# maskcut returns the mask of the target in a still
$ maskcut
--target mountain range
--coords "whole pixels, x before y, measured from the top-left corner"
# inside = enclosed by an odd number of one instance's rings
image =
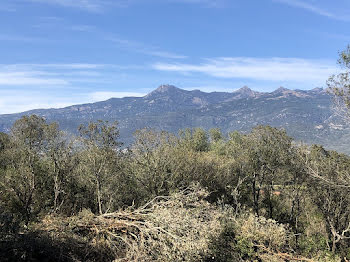
[[[218,127],[225,133],[236,130],[246,132],[257,125],[268,125],[286,129],[287,133],[296,140],[311,144],[323,144],[326,148],[337,150],[341,152],[350,153],[350,149],[347,143],[350,137],[350,129],[344,120],[336,115],[332,109],[332,99],[325,89],[319,88],[308,90],[290,90],[282,87],[272,92],[257,92],[245,87],[233,92],[215,92],[207,93],[199,90],[187,91],[171,85],[162,85],[144,97],[113,98],[100,102],[71,106],[59,109],[40,109],[14,114],[0,115],[0,131],[9,132],[13,123],[23,115],[36,114],[45,118],[49,121],[56,121],[60,124],[60,128],[70,133],[75,133],[79,125],[100,119],[112,121],[118,120],[122,140],[127,144],[131,142],[133,132],[144,127],[149,127],[176,133],[181,129],[199,127],[206,129]]]

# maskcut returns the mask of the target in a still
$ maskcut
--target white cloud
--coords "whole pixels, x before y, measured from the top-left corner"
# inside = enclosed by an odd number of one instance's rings
[[[0,64],[0,69],[3,68],[11,70],[22,69],[38,69],[36,68],[43,69],[56,69],[60,70],[69,69],[75,69],[73,70],[80,69],[94,69],[101,68],[106,66],[108,65],[102,64],[95,64],[79,63],[59,64],[54,64],[50,63],[46,64],[37,64],[33,63],[31,64],[10,64],[8,65]]]
[[[73,63],[71,64],[18,64],[0,65],[0,86],[64,86],[69,85],[73,82],[89,82],[92,80],[99,80],[95,77],[99,77],[107,65],[99,64],[89,64]],[[113,68],[113,65],[108,67]]]
[[[168,2],[184,3],[187,4],[198,4],[202,5],[206,7],[210,7],[215,8],[222,7],[225,5],[226,1],[227,0],[168,0]]]
[[[214,8],[223,7],[227,0],[151,0],[91,0],[21,0],[23,1],[61,6],[61,7],[81,9],[90,12],[95,12],[99,13],[107,10],[112,7],[124,8],[134,4],[141,3],[174,3],[193,4],[200,5],[206,7]]]
[[[14,90],[16,89],[0,91],[0,114],[6,114],[22,112],[34,109],[62,108],[68,106],[87,103],[91,103],[100,101],[104,101],[110,98],[135,97],[141,97],[145,95],[144,93],[130,92],[110,92],[106,91],[86,93],[74,94],[59,95],[59,94],[54,95],[43,92],[30,92],[30,90]]]
[[[112,6],[121,7],[125,7],[129,5],[130,0],[25,0],[25,1],[41,3],[46,4],[56,5],[69,8],[75,8],[84,10],[90,12],[101,12],[106,10],[110,7]]]
[[[69,29],[73,31],[88,32],[92,32],[96,30],[96,27],[95,26],[87,25],[74,25],[69,28]]]
[[[1,85],[12,86],[33,85],[67,85],[68,83],[67,81],[63,79],[53,78],[49,78],[45,76],[42,74],[41,75],[36,72],[0,72],[0,87]]]
[[[18,86],[24,89],[31,88],[48,88],[52,86],[57,89],[61,86],[65,88],[72,88],[76,87],[79,88],[83,86],[88,87],[104,87],[113,85],[117,82],[124,81],[135,71],[143,70],[148,70],[152,69],[149,67],[134,65],[129,65],[99,64],[78,63],[60,64],[51,63],[49,64],[0,64],[0,95],[2,94],[1,89],[5,86]]]
[[[13,91],[5,95],[0,96],[0,114],[6,114],[17,113],[26,111],[34,109],[55,108],[60,108],[76,104],[79,100],[73,100],[69,98],[62,98],[55,96],[48,96],[41,94],[37,93],[33,94],[23,92],[20,96],[17,92]]]
[[[65,69],[93,69],[102,68],[108,65],[103,64],[95,64],[77,63],[72,63],[68,64],[29,64],[29,66],[40,67],[48,68]]]
[[[84,9],[88,11],[91,11],[96,12],[101,10],[102,6],[102,4],[98,2],[100,1],[90,0],[28,0],[28,1],[41,3],[59,5],[65,7],[71,7],[75,8]]]
[[[116,37],[106,37],[106,39],[111,41],[117,44],[121,47],[135,52],[157,57],[173,59],[184,59],[188,57],[186,56],[177,54],[160,50],[156,47],[152,46],[148,46],[144,44],[137,42],[124,39]]]
[[[0,114],[20,112],[33,109],[44,108],[58,108],[76,104],[88,103],[105,100],[114,97],[137,96],[144,96],[144,93],[134,92],[116,92],[109,92],[116,81],[120,81],[122,73],[119,71],[133,69],[135,67],[126,67],[115,65],[74,63],[66,64],[52,64],[0,64]],[[102,86],[106,88],[103,90],[97,88]]]
[[[233,58],[224,58],[208,59],[205,63],[197,64],[167,63],[157,63],[152,66],[155,70],[192,74],[199,73],[211,76],[217,78],[230,78],[271,81],[278,82],[287,81],[303,83],[313,83],[317,84],[324,83],[329,76],[337,71],[337,69],[333,64],[333,62],[322,60],[313,60],[293,58],[257,58],[237,57]]]
[[[319,5],[315,5],[315,1],[303,0],[274,0],[272,1],[277,2],[289,5],[295,7],[304,9],[313,13],[333,19],[337,20],[346,21],[350,21],[350,16],[345,14],[350,11],[350,10],[347,10],[347,12],[343,13],[339,10],[335,11],[330,11],[329,8],[324,8],[320,6],[319,1],[317,2]],[[327,0],[328,4],[332,4],[334,3],[330,3]]]
[[[25,42],[35,43],[38,42],[48,42],[50,41],[44,38],[32,37],[31,37],[15,35],[7,35],[1,34],[0,36],[0,40],[3,41],[8,41]]]
[[[176,59],[183,59],[187,58],[187,56],[175,54],[173,53],[163,51],[159,51],[153,50],[155,51],[150,50],[142,49],[144,50],[139,49],[141,50],[134,50],[136,51],[145,54],[149,55],[163,58]]]

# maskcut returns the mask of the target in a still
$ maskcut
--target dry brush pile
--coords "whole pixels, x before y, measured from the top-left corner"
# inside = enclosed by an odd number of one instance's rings
[[[196,184],[184,190],[167,196],[158,196],[140,208],[130,208],[116,212],[100,215],[96,215],[85,209],[76,216],[64,217],[52,214],[44,217],[40,222],[32,224],[27,231],[31,234],[22,234],[22,238],[12,239],[12,255],[7,257],[15,257],[20,261],[110,261],[123,262],[160,261],[164,262],[177,261],[233,262],[240,261],[274,261],[278,262],[289,261],[339,261],[330,259],[314,259],[298,256],[293,250],[293,235],[287,227],[273,220],[255,216],[247,211],[237,216],[232,209],[210,204],[206,199],[209,193]]]
[[[130,209],[96,216],[86,209],[77,216],[66,218],[51,215],[46,217],[34,227],[38,231],[49,232],[50,238],[59,243],[74,243],[80,251],[70,250],[65,256],[71,256],[72,260],[78,260],[82,258],[74,257],[74,253],[85,253],[85,259],[91,258],[94,262],[97,249],[102,262],[112,258],[117,261],[199,261],[206,255],[210,238],[218,235],[222,213],[214,206],[204,200],[208,193],[196,186],[194,186],[183,191],[167,197],[157,197],[145,205],[134,210]]]

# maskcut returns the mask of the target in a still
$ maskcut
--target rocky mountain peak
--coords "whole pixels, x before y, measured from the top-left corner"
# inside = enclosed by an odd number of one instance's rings
[[[233,92],[235,93],[240,97],[242,98],[255,97],[257,93],[257,92],[254,91],[247,86],[243,86],[243,87]]]
[[[155,90],[152,92],[165,93],[171,91],[176,91],[180,90],[180,89],[172,85],[167,84],[165,85],[161,85]]]
[[[124,144],[133,141],[132,133],[136,130],[149,127],[176,133],[181,129],[188,127],[192,128],[200,126],[207,129],[218,127],[222,129],[225,134],[237,130],[248,131],[258,124],[268,125],[286,129],[289,135],[308,143],[324,144],[330,148],[350,153],[349,147],[344,146],[344,141],[338,142],[340,137],[344,139],[350,135],[350,129],[342,123],[332,111],[332,97],[325,91],[319,89],[311,90],[289,90],[281,87],[275,91],[280,93],[252,91],[248,86],[233,92],[213,92],[209,93],[198,91],[189,91],[178,88],[172,85],[161,85],[146,97],[141,97],[112,99],[95,103],[72,106],[60,109],[46,109],[8,115],[0,115],[0,132],[8,132],[15,121],[24,115],[34,114],[45,117],[49,122],[57,121],[68,134],[76,134],[77,127],[90,121],[95,121],[99,119],[113,121],[117,119],[120,123],[120,131]]]
[[[166,84],[162,85],[161,85],[156,89],[147,95],[146,98],[153,97],[153,96],[166,95],[170,95],[181,91],[183,90],[172,85]]]
[[[290,89],[286,88],[285,88],[281,86],[282,87],[280,87],[273,92],[274,93],[282,93],[292,91]]]
[[[247,86],[243,86],[243,87],[237,90],[236,92],[243,93],[251,93],[254,91]]]
[[[319,94],[327,92],[327,90],[320,87],[317,87],[310,90],[310,91],[314,93],[321,93]]]

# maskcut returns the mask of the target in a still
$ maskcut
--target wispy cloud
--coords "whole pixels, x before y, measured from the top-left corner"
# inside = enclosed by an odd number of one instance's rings
[[[224,7],[227,1],[225,0],[168,0],[168,2],[180,3],[191,4],[195,4],[200,5],[205,7],[209,7],[216,8]]]
[[[135,52],[143,54],[157,57],[173,59],[184,59],[188,56],[176,54],[174,53],[161,50],[157,47],[152,46],[148,46],[144,44],[137,42],[119,38],[117,37],[106,37],[106,39],[111,41],[115,43],[121,47]]]
[[[8,86],[16,86],[19,88],[26,89],[30,88],[34,90],[38,88],[45,88],[45,90],[65,90],[83,87],[83,89],[108,87],[110,88],[114,86],[116,82],[127,81],[124,79],[128,79],[137,71],[153,70],[149,66],[133,65],[101,64],[75,63],[67,64],[52,63],[50,64],[0,64],[0,97],[2,94],[2,90]]]
[[[70,30],[76,31],[80,31],[84,32],[93,33],[106,40],[115,43],[118,47],[138,53],[150,56],[172,59],[183,59],[187,58],[187,56],[171,52],[165,51],[158,47],[149,45],[139,42],[127,39],[108,33],[102,32],[97,28],[93,26],[87,25],[78,25],[69,27]]]
[[[53,28],[60,30],[74,31],[75,35],[77,31],[80,32],[90,34],[99,39],[106,41],[106,43],[110,42],[114,43],[116,47],[133,52],[150,56],[171,59],[184,59],[188,56],[164,50],[160,47],[124,38],[124,37],[114,33],[104,31],[94,25],[88,24],[71,24],[63,22],[61,18],[57,17],[41,17],[40,20],[45,21],[33,26],[40,29],[43,28],[49,28],[53,31]],[[37,39],[30,38],[24,38],[13,36],[2,36],[6,40],[14,40],[33,41]],[[0,39],[1,41],[1,34]]]
[[[0,40],[3,41],[7,41],[24,42],[31,43],[46,42],[50,42],[50,40],[43,38],[29,36],[25,36],[21,35],[22,36],[16,35],[14,35],[0,34]]]
[[[0,86],[4,85],[7,86],[21,86],[25,85],[29,86],[46,85],[44,86],[61,85],[67,85],[68,83],[67,81],[63,79],[53,78],[48,77],[43,74],[39,72],[8,72],[6,73],[0,73]]]
[[[319,15],[333,19],[337,20],[346,21],[350,21],[350,15],[346,15],[346,13],[349,13],[350,10],[347,10],[344,15],[339,9],[336,13],[336,11],[330,11],[329,8],[323,7],[317,1],[318,5],[314,3],[316,2],[315,1],[305,0],[273,0],[271,1],[278,2],[284,4],[286,4],[293,7],[301,8],[316,14]],[[328,4],[330,4],[328,0]]]
[[[70,64],[18,64],[0,65],[0,86],[65,86],[77,81],[84,82],[89,82],[90,78],[94,79],[95,77],[99,75],[99,71],[108,66],[101,64],[89,64],[74,63]]]
[[[134,49],[134,51],[148,55],[153,56],[164,58],[177,59],[184,59],[188,57],[186,56],[177,54],[169,52],[149,49],[148,51],[145,47],[145,49]]]
[[[61,94],[55,94],[43,92],[28,90],[11,89],[9,90],[1,90],[0,103],[0,114],[6,114],[22,112],[34,109],[61,108],[73,105],[96,102],[100,101],[104,101],[111,98],[134,97],[141,97],[145,95],[145,93],[131,92],[111,92],[107,91],[93,92],[85,92],[74,94],[67,93]],[[17,95],[20,91],[21,95]]]
[[[1,89],[0,104],[0,114],[6,114],[22,112],[34,109],[51,108],[60,108],[80,103],[81,101],[80,97],[74,96],[66,96],[54,95],[36,91],[30,90],[19,90],[15,88],[11,88],[13,89],[5,90]]]
[[[10,96],[6,97],[1,97],[0,100],[0,114],[9,114],[23,112],[35,109],[61,108],[76,104],[75,102],[70,103],[64,102],[58,102],[50,101],[48,97],[41,97],[36,96],[31,98],[29,97],[24,98],[20,99],[19,100],[17,96]],[[47,102],[42,102],[44,101],[49,101]]]
[[[69,28],[69,29],[73,31],[88,32],[92,32],[96,30],[96,27],[95,26],[87,25],[74,25]]]
[[[112,6],[117,7],[123,7],[128,5],[129,4],[129,0],[114,0],[116,1],[108,0],[25,0],[28,2],[41,3],[45,4],[56,5],[69,8],[74,8],[83,10],[91,12],[101,12],[106,10],[107,8]]]
[[[42,68],[46,68],[65,69],[94,69],[101,68],[109,66],[105,64],[97,64],[79,63],[71,63],[69,64],[20,64],[16,66],[25,66]]]
[[[143,96],[144,93],[119,91],[115,86],[117,81],[121,81],[124,71],[129,74],[129,70],[137,70],[139,67],[102,64],[74,63],[51,63],[49,64],[0,64],[0,114],[22,112],[28,110],[40,108],[59,108],[75,104],[90,103],[105,100],[114,97],[137,96]]]
[[[205,63],[195,64],[167,63],[157,63],[153,65],[154,69],[162,71],[174,72],[190,74],[194,74],[198,73],[217,78],[231,79],[243,79],[258,80],[280,82],[286,81],[304,83],[313,83],[318,84],[323,83],[329,76],[337,71],[337,69],[332,61],[318,60],[313,60],[293,58],[258,58],[237,57],[233,58],[224,58],[208,59]]]
[[[24,0],[22,1],[41,3],[45,4],[56,5],[68,8],[74,8],[84,10],[90,12],[96,12],[100,13],[105,11],[112,7],[123,8],[128,7],[135,4],[142,3],[174,3],[193,4],[200,5],[206,7],[216,8],[225,6],[225,3],[229,0],[151,0],[153,1],[147,0]]]

